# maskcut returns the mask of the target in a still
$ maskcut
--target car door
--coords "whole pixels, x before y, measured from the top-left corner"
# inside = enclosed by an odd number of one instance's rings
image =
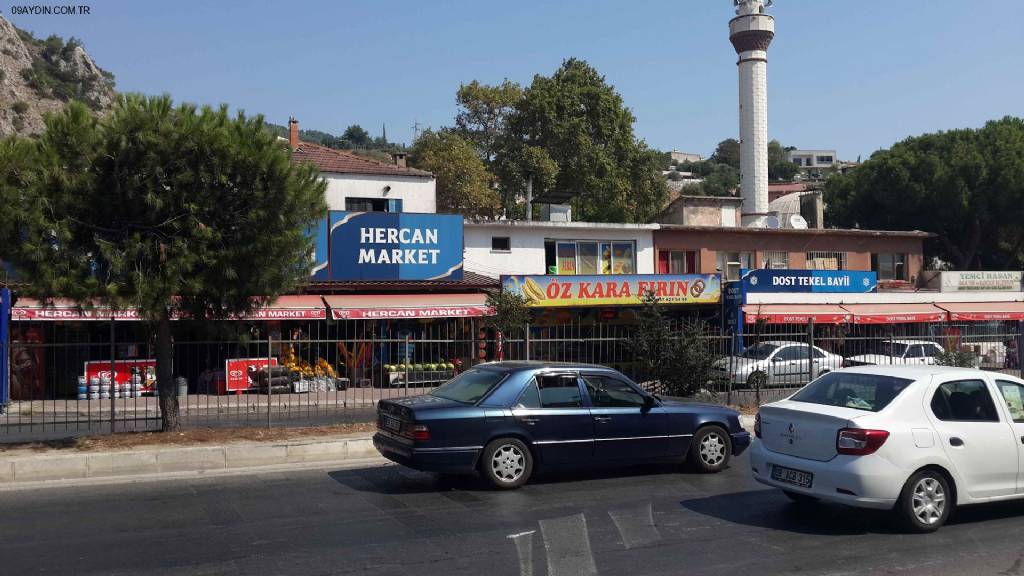
[[[512,410],[513,417],[532,440],[541,457],[541,461],[547,464],[579,464],[589,461],[593,453],[594,427],[589,408],[585,403],[578,376],[574,373],[543,373],[535,376],[526,387]]]
[[[912,365],[919,364],[917,365],[929,364],[929,358],[925,352],[925,346],[921,344],[910,344],[907,348],[904,358],[904,363]]]
[[[644,460],[661,458],[667,455],[668,445],[668,420],[664,409],[657,405],[655,400],[644,402],[647,395],[625,380],[615,375],[587,373],[581,374],[590,402],[590,410],[594,424],[594,454],[596,460]]]
[[[795,344],[782,347],[774,353],[769,363],[769,382],[774,385],[793,386],[807,382],[810,369],[808,345],[803,344]]]
[[[997,409],[986,381],[981,374],[976,378],[939,381],[926,399],[926,410],[947,456],[967,485],[963,487],[974,498],[994,497],[1014,494],[1017,490],[1018,456],[1017,442],[1011,427]]]
[[[1024,493],[1024,384],[1007,379],[996,377],[995,384],[1003,401],[1006,415],[1012,424],[1014,435],[1019,441],[1016,445],[1018,449],[1018,467],[1016,487],[1016,493]]]

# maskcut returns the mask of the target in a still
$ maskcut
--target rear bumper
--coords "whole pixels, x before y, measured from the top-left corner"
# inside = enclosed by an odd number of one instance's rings
[[[749,432],[743,431],[743,432],[731,434],[732,446],[732,453],[734,456],[738,456],[750,446],[751,442],[751,436]]]
[[[394,462],[413,469],[424,471],[446,473],[470,473],[474,471],[478,455],[482,447],[469,446],[465,447],[419,448],[396,440],[379,432],[373,436],[374,447],[385,457]]]
[[[755,441],[751,450],[750,462],[754,479],[761,483],[788,491],[855,507],[881,509],[892,509],[907,478],[907,473],[889,462],[874,455],[856,457],[839,455],[827,462],[823,462],[790,456],[770,451],[759,441]],[[772,467],[776,465],[814,474],[811,487],[805,488],[771,479]]]

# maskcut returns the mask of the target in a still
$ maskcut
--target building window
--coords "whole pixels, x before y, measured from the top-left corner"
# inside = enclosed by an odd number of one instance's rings
[[[833,164],[833,156],[824,156],[820,155],[816,157],[816,162],[819,164]]]
[[[720,272],[726,272],[729,263],[739,263],[741,269],[752,269],[754,260],[752,252],[720,252],[717,253],[717,261],[716,270]]]
[[[806,269],[813,270],[847,270],[847,252],[806,252]]]
[[[609,274],[636,274],[635,242],[552,240],[545,241],[546,267],[549,274],[582,275]]]
[[[877,274],[879,280],[900,280],[904,281],[908,280],[907,265],[907,254],[897,254],[881,253],[872,255],[872,268]]]
[[[698,272],[696,251],[659,251],[658,273],[663,274],[690,274]]]
[[[511,252],[510,243],[510,237],[496,237],[492,237],[491,244],[491,252]]]
[[[357,212],[391,212],[393,213],[402,212],[402,199],[356,198],[345,198],[345,207],[346,211]]]
[[[764,268],[775,269],[786,269],[789,267],[788,256],[788,252],[782,251],[765,251],[762,255]]]

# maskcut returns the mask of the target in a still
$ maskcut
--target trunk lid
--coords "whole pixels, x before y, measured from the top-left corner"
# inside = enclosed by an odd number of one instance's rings
[[[871,413],[856,409],[798,402],[786,400],[761,407],[760,411],[761,423],[761,442],[770,451],[797,457],[820,461],[828,461],[836,456],[836,439],[839,429],[851,426],[852,421]]]

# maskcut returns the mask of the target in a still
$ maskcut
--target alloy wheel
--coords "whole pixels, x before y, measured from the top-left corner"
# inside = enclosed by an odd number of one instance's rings
[[[726,444],[721,436],[715,432],[709,432],[701,441],[699,452],[701,460],[708,466],[717,466],[726,458]]]
[[[525,456],[521,450],[516,446],[511,444],[504,444],[495,451],[491,459],[491,469],[494,476],[504,482],[510,483],[514,482],[520,478],[526,469],[526,461]]]
[[[924,477],[916,483],[913,490],[912,501],[913,512],[919,521],[925,525],[933,525],[941,520],[947,503],[945,491],[941,483],[933,477]]]

